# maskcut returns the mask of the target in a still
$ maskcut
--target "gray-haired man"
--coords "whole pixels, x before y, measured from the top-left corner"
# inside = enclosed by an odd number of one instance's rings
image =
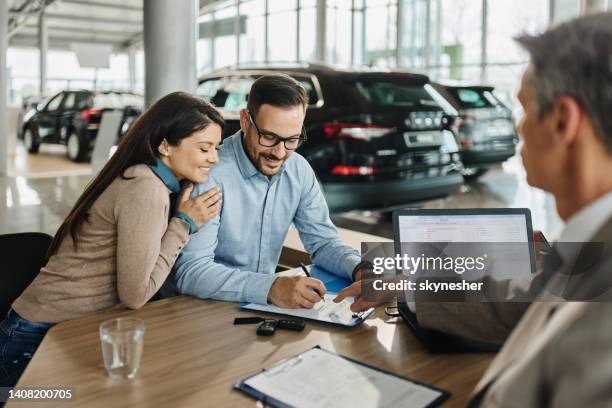
[[[567,223],[559,242],[599,242],[604,244],[590,267],[570,285],[582,294],[609,292],[612,269],[612,115],[612,13],[606,13],[579,18],[554,28],[539,36],[523,36],[517,40],[530,54],[531,62],[524,75],[518,96],[525,112],[519,128],[523,138],[522,156],[528,183],[554,194],[559,215]],[[561,245],[556,264],[547,269],[553,272],[547,280],[547,289],[522,313],[518,304],[492,303],[488,304],[422,303],[416,297],[416,314],[421,325],[474,338],[502,338],[512,330],[504,345],[474,390],[470,406],[499,407],[612,407],[612,320],[612,302],[589,298],[590,302],[560,302],[546,301],[552,284],[576,271],[583,254],[564,251]],[[354,284],[344,293],[355,295],[359,302],[369,306],[359,295],[359,284]]]

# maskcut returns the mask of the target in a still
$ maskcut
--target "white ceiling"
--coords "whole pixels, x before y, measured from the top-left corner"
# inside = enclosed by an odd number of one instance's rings
[[[8,0],[9,8],[9,45],[15,47],[39,47],[38,31],[40,11],[44,10],[49,37],[49,49],[69,49],[72,42],[87,42],[112,45],[115,51],[121,51],[133,45],[138,45],[142,44],[143,20],[143,0]],[[223,2],[228,0],[198,0],[199,11],[205,9],[215,3]]]
[[[44,9],[49,38],[49,48],[60,49],[68,49],[71,42],[86,42],[106,44],[112,45],[115,50],[120,50],[142,41],[142,8],[143,0],[9,0],[9,45],[17,47],[38,47],[38,28],[40,11]]]

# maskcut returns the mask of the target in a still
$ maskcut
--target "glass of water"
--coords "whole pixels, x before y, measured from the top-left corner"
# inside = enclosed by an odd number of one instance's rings
[[[105,321],[100,326],[100,333],[102,353],[105,367],[111,379],[130,379],[134,378],[139,369],[143,348],[143,343],[145,331],[145,323],[142,319],[134,318],[125,318],[121,317]]]

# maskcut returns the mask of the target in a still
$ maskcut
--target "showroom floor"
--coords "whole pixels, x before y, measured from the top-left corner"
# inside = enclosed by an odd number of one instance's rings
[[[66,147],[62,145],[46,144],[41,144],[38,154],[28,154],[24,146],[19,142],[15,147],[14,153],[10,156],[9,163],[9,175],[15,176],[36,177],[42,177],[72,175],[91,175],[91,163],[78,163],[71,161],[66,158]]]
[[[53,234],[69,211],[91,177],[91,171],[88,165],[72,163],[61,156],[63,152],[58,151],[44,152],[36,156],[24,154],[15,156],[13,167],[20,170],[11,174],[21,175],[0,178],[0,233],[39,231]],[[559,234],[563,224],[556,214],[554,202],[551,196],[527,185],[519,157],[515,157],[504,163],[502,168],[492,169],[477,182],[467,184],[457,193],[445,199],[431,201],[420,205],[424,208],[517,207],[529,207],[532,213],[534,228],[542,230],[550,240],[556,238]],[[392,223],[388,215],[375,213],[361,212],[336,215],[333,219],[337,226],[391,238],[393,234]],[[45,176],[43,170],[49,171],[52,176]]]

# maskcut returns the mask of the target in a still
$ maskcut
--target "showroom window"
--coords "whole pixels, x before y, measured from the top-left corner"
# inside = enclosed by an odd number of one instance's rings
[[[366,39],[365,43],[366,47],[365,64],[369,66],[381,66],[390,67],[396,65],[396,38],[397,0],[366,0],[365,19]]]
[[[239,62],[243,63],[254,62],[261,62],[265,60],[265,50],[266,46],[263,40],[265,37],[265,0],[251,0],[242,2],[239,6],[239,12],[241,20],[241,30],[239,35],[240,49]]]
[[[327,45],[326,54],[327,60],[336,65],[351,65],[351,33],[352,23],[351,2],[343,0],[328,0],[327,5]]]
[[[296,61],[297,57],[297,40],[296,21],[297,17],[296,10],[296,0],[268,0],[268,56],[267,61],[278,62]]]

